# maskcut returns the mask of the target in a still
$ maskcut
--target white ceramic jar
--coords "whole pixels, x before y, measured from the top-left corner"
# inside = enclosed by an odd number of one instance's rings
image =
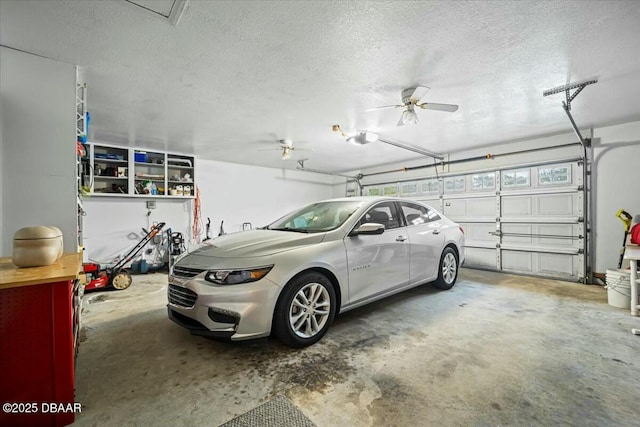
[[[63,254],[63,237],[60,229],[53,226],[34,226],[22,228],[15,233],[13,237],[13,246],[12,263],[19,267],[30,267],[51,265],[57,261]]]

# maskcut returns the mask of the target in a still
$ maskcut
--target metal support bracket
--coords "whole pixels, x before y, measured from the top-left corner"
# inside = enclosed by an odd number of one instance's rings
[[[590,219],[588,197],[589,199],[589,187],[588,183],[589,177],[589,163],[588,148],[591,148],[591,139],[584,139],[571,114],[571,103],[580,92],[588,85],[599,82],[596,78],[579,82],[571,83],[544,91],[542,97],[564,92],[567,100],[562,102],[563,108],[582,147],[583,153],[583,163],[582,167],[583,171],[582,182],[584,195],[583,198],[583,207],[582,212],[584,216],[578,219],[578,223],[583,223],[585,238],[585,243],[583,257],[583,267],[584,275],[583,282],[587,284],[590,274],[590,262],[591,252],[589,247],[591,239],[588,235],[589,224]],[[571,94],[572,88],[576,90]]]
[[[544,97],[555,94],[564,92],[566,97],[566,106],[567,110],[571,111],[571,103],[580,92],[588,85],[593,84],[599,81],[596,79],[586,80],[586,81],[571,83],[547,90],[542,93]],[[572,95],[571,91],[572,89],[576,89]]]

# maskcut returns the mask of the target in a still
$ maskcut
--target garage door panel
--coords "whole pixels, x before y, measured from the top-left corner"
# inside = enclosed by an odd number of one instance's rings
[[[580,258],[578,255],[550,253],[505,250],[501,250],[502,268],[505,271],[529,274],[545,277],[566,278],[574,278],[578,276],[579,272]]]
[[[580,242],[577,238],[579,235],[578,224],[539,224],[535,228],[540,236],[535,239],[535,243],[538,244],[547,246],[570,247],[579,246]],[[557,237],[543,237],[541,236],[559,236]],[[566,238],[557,238],[562,236]]]
[[[492,197],[488,197],[464,199],[445,199],[444,204],[444,214],[448,217],[452,218],[459,217],[486,217],[495,218],[496,214],[496,204],[495,195]]]
[[[570,255],[542,253],[538,254],[539,262],[539,272],[546,275],[553,276],[573,276],[577,274],[577,263],[578,257]]]
[[[459,223],[462,228],[464,229],[466,245],[471,246],[482,243],[491,245],[495,248],[495,236],[489,233],[495,232],[495,223],[470,223]]]
[[[506,270],[516,271],[528,273],[533,273],[532,252],[516,251],[511,251],[503,250],[501,256],[502,264],[502,268]]]
[[[502,240],[503,243],[533,243],[533,238],[531,235],[533,232],[533,224],[502,224],[502,231],[503,235]],[[514,236],[508,234],[521,234],[524,236]]]
[[[571,216],[576,215],[576,209],[577,205],[576,200],[577,195],[569,193],[570,194],[546,194],[533,196],[535,199],[537,208],[535,214],[541,216]]]
[[[516,217],[525,216],[532,216],[532,196],[511,196],[509,197],[503,197],[501,202],[502,212],[502,216]]]
[[[503,234],[501,243],[530,244],[534,251],[536,246],[555,247],[578,247],[582,242],[578,239],[579,233],[578,224],[543,224],[512,223],[502,225],[501,230]]]
[[[469,247],[465,247],[465,267],[472,267],[487,268],[496,269],[496,249],[476,248]]]

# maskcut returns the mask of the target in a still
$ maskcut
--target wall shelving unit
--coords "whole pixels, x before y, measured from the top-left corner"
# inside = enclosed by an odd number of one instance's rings
[[[186,155],[118,146],[91,142],[88,145],[90,149],[90,175],[89,179],[91,183],[89,195],[107,197],[171,198],[189,199],[195,197],[195,182],[194,178],[195,164],[195,157]]]

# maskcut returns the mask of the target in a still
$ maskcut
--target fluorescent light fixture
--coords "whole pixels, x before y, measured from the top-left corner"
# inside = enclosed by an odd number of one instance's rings
[[[365,131],[361,131],[355,135],[348,138],[347,137],[347,141],[355,145],[361,146],[369,143],[377,141],[379,137],[377,134]]]

